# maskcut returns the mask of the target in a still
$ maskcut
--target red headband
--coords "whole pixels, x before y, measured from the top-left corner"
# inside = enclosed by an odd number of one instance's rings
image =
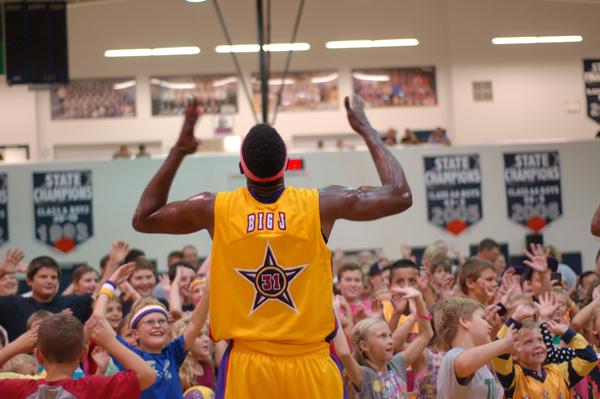
[[[287,168],[288,161],[287,152],[287,147],[285,147],[285,143],[284,141],[285,152],[286,154],[284,163],[281,169],[273,176],[264,178],[256,176],[255,174],[250,171],[245,162],[243,155],[243,141],[240,150],[240,161],[244,174],[251,180],[256,182],[263,183],[271,182],[277,180],[283,176]]]

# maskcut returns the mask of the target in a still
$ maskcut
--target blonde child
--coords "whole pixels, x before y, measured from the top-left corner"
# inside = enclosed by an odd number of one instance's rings
[[[179,374],[180,379],[183,390],[186,391],[194,386],[204,386],[213,390],[215,385],[214,364],[211,352],[211,342],[208,336],[208,330],[206,325],[202,330],[201,335],[196,338],[180,369]],[[175,339],[183,333],[189,324],[190,318],[186,317],[174,323],[171,333],[171,339]]]
[[[418,290],[409,287],[405,288],[396,288],[392,291],[392,295],[405,300],[414,301],[417,314],[420,334],[401,352],[394,355],[392,333],[387,323],[380,319],[365,319],[354,325],[352,337],[353,354],[351,355],[346,339],[340,328],[334,342],[335,348],[341,362],[345,368],[353,389],[360,399],[408,398],[406,368],[410,366],[424,349],[431,339],[433,334],[430,322],[431,318],[421,294]]]

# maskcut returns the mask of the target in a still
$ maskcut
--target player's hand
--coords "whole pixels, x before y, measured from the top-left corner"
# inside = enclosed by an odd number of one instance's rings
[[[187,155],[195,153],[199,144],[198,140],[194,134],[194,129],[198,119],[202,112],[198,104],[198,99],[194,97],[188,104],[185,110],[185,120],[178,139],[174,147],[185,155]]]
[[[346,95],[344,102],[347,113],[348,122],[355,132],[359,133],[363,137],[369,134],[373,130],[365,114],[364,109],[364,102],[362,98],[357,95],[353,95],[352,100],[352,106],[350,103],[350,98]]]

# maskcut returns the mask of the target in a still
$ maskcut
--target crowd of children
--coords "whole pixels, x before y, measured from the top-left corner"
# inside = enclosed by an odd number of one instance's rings
[[[525,251],[523,265],[504,265],[497,243],[486,238],[473,258],[465,259],[439,241],[427,248],[418,264],[409,247],[403,249],[403,258],[392,263],[380,252],[363,252],[352,258],[338,251],[332,256],[337,279],[332,296],[339,329],[330,346],[343,371],[345,394],[348,398],[390,399],[395,398],[443,399],[556,398],[600,399],[600,375],[596,345],[600,345],[600,280],[595,270],[600,269],[600,250],[593,270],[581,274],[571,287],[566,279],[557,280],[558,261],[541,245],[533,245]],[[59,293],[60,268],[52,258],[41,256],[24,265],[25,254],[21,250],[7,249],[0,263],[0,396],[8,398],[48,397],[155,398],[213,399],[221,359],[226,355],[226,342],[213,342],[208,335],[208,280],[210,276],[210,258],[199,262],[197,251],[191,245],[168,255],[168,273],[159,276],[155,265],[139,250],[131,249],[125,242],[116,242],[98,269],[83,264],[72,273],[72,284]],[[31,292],[17,293],[16,273],[24,273]]]

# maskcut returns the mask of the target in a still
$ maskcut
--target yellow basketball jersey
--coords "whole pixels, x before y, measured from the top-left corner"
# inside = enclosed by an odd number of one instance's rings
[[[210,332],[214,340],[231,339],[240,340],[247,344],[260,341],[259,345],[267,346],[273,344],[299,345],[324,343],[336,329],[332,300],[332,283],[331,254],[322,236],[319,207],[319,192],[315,189],[299,189],[288,186],[274,204],[264,204],[256,200],[245,187],[232,192],[217,193],[215,204],[215,217],[210,278]]]

